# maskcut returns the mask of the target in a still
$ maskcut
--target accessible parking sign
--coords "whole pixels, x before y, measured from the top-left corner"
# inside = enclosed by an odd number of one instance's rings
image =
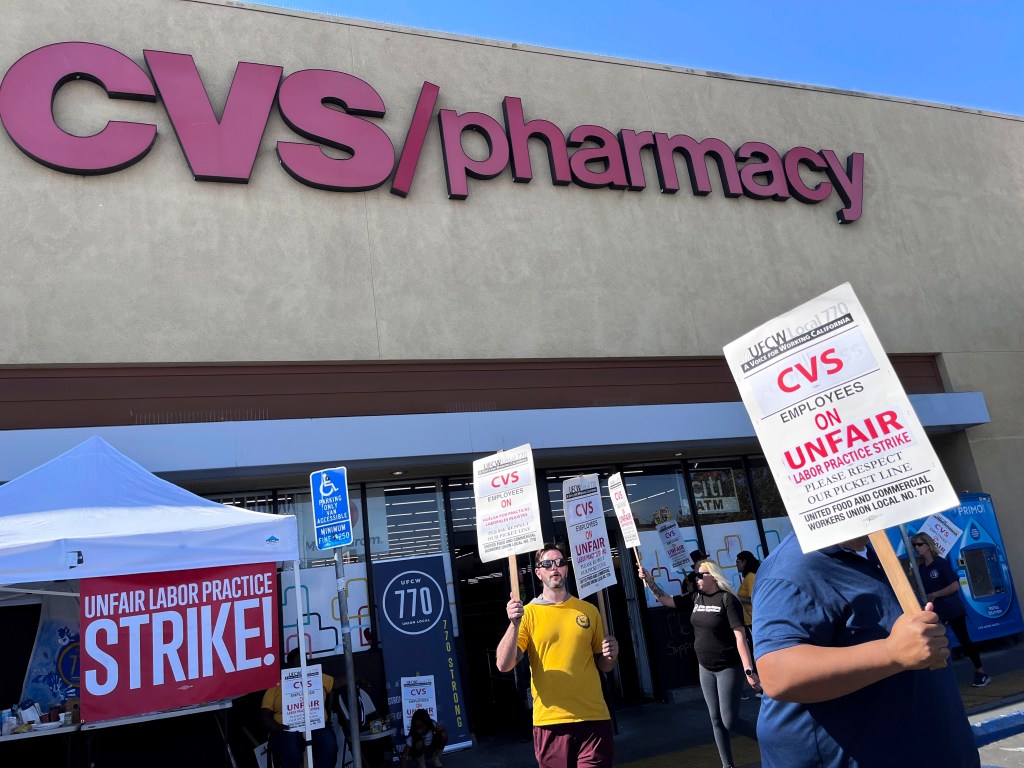
[[[314,517],[316,546],[320,550],[351,545],[353,541],[353,535],[347,485],[347,471],[345,467],[319,470],[310,475],[311,498]]]

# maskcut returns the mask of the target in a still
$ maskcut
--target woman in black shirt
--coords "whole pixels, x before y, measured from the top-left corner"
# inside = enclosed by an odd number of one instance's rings
[[[734,729],[756,739],[756,728],[739,718],[740,697],[744,676],[756,692],[761,690],[746,640],[742,606],[735,593],[716,564],[706,559],[697,566],[698,590],[681,596],[670,596],[661,589],[647,570],[640,566],[639,574],[657,600],[667,607],[674,607],[689,617],[695,633],[694,649],[698,660],[700,682],[711,720],[716,743],[724,768],[734,767],[729,733]]]

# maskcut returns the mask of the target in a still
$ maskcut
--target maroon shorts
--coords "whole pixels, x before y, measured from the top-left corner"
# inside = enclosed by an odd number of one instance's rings
[[[614,756],[614,746],[612,728],[610,720],[556,724],[544,726],[534,726],[534,745],[538,768],[611,768]]]

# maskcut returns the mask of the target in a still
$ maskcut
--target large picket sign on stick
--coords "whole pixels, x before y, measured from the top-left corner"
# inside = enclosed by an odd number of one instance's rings
[[[662,507],[655,512],[653,520],[663,547],[669,559],[671,568],[679,573],[684,573],[688,567],[692,567],[693,563],[688,553],[684,536],[678,526],[676,518],[667,507]]]
[[[634,556],[639,563],[640,559],[639,548],[641,544],[634,518],[631,511],[626,490],[621,473],[615,473],[608,478],[608,489],[612,504],[621,528],[625,545],[633,551]]]
[[[531,445],[527,444],[473,461],[473,472],[478,554],[483,563],[506,557],[508,561],[513,595],[519,599],[519,582],[516,555],[537,551],[543,543]]]
[[[959,501],[851,285],[845,284],[762,325],[723,349],[804,553],[861,537],[956,506]],[[882,535],[870,538],[905,610],[918,610],[917,602],[888,540]]]
[[[567,478],[563,483],[563,505],[578,597],[581,599],[598,592],[598,607],[602,622],[607,631],[608,622],[602,590],[617,583],[597,473]]]
[[[600,492],[599,482],[596,473],[568,478],[563,483],[563,506],[577,589],[577,596],[581,599],[617,583]]]

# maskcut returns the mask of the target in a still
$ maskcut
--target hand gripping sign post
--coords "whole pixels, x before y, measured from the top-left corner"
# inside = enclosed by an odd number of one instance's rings
[[[755,329],[723,349],[804,553],[868,535],[905,612],[916,612],[921,609],[883,529],[957,506],[957,498],[851,285],[845,284]]]
[[[603,624],[607,633],[608,624],[603,593],[603,589],[617,583],[601,497],[598,477],[595,473],[566,479],[563,483],[563,506],[577,589],[577,596],[581,599],[598,592],[598,606]]]
[[[473,475],[478,545],[478,554],[482,563],[508,557],[513,596],[519,600],[520,594],[516,555],[535,551],[543,545],[531,445],[527,444],[473,461]]]
[[[359,724],[352,641],[348,618],[347,599],[344,576],[344,567],[338,548],[351,545],[353,541],[352,523],[347,484],[347,470],[344,466],[312,472],[310,476],[311,497],[314,519],[316,545],[319,550],[334,549],[335,572],[339,602],[339,615],[344,647],[349,720],[349,733],[359,733]],[[350,746],[356,766],[361,764],[361,754],[359,740],[355,738]],[[301,640],[304,634],[300,624],[298,633]],[[307,727],[306,738],[308,744],[311,735]],[[305,670],[305,659],[302,653],[302,669]],[[307,763],[311,764],[311,755],[307,753]]]
[[[615,513],[619,521],[623,536],[625,545],[632,550],[637,562],[641,560],[639,550],[641,544],[621,473],[615,473],[608,478],[608,490]]]

